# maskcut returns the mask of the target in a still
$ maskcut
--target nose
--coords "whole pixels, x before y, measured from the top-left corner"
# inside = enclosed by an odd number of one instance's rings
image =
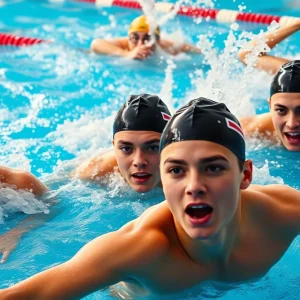
[[[197,170],[190,172],[190,176],[187,177],[188,182],[187,184],[186,191],[187,195],[194,197],[192,198],[197,198],[206,194],[207,190],[205,184],[204,184],[202,179]]]
[[[292,129],[294,129],[300,126],[300,117],[294,113],[290,113],[288,116],[288,119],[286,123],[286,126]]]
[[[138,41],[137,45],[140,46],[144,44],[143,38],[140,37]]]
[[[141,150],[136,150],[133,161],[133,165],[138,168],[142,168],[146,167],[148,163],[145,156]]]

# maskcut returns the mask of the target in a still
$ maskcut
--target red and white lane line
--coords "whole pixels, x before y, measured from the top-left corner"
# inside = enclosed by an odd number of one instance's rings
[[[252,13],[248,13],[231,10],[223,9],[213,9],[203,8],[188,6],[181,6],[177,13],[179,15],[194,17],[200,17],[207,18],[215,20],[220,23],[230,23],[238,21],[245,22],[266,24],[270,24],[272,21],[276,21],[281,26],[283,26],[291,24],[300,18],[287,16],[276,16],[264,14]],[[130,0],[71,0],[73,1],[91,3],[93,3],[97,6],[101,6],[105,7],[116,6],[129,8],[136,9],[142,9],[141,5],[138,1]],[[161,2],[156,2],[155,7],[156,11],[166,13],[170,12],[174,7],[173,3]]]
[[[5,33],[1,33],[0,31],[0,46],[13,46],[17,47],[30,46],[37,44],[39,44],[45,42],[51,42],[46,40],[36,38],[26,37],[11,34]]]

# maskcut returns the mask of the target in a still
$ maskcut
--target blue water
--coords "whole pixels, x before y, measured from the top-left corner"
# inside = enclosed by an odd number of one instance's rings
[[[45,1],[11,1],[5,0],[0,7],[0,31],[41,38],[54,42],[21,49],[1,48],[0,67],[0,154],[1,164],[28,170],[41,178],[51,189],[58,201],[56,217],[43,226],[25,235],[6,263],[0,266],[1,278],[1,287],[6,287],[36,273],[69,259],[87,242],[101,234],[117,229],[128,221],[138,216],[148,207],[164,199],[161,190],[157,189],[144,195],[133,193],[117,175],[111,177],[107,189],[70,178],[68,174],[84,160],[99,152],[108,150],[111,145],[112,116],[129,94],[146,92],[160,94],[162,98],[176,108],[194,97],[202,96],[221,97],[217,90],[223,92],[223,99],[237,115],[254,112],[261,113],[267,111],[268,88],[271,78],[267,75],[256,71],[244,78],[244,68],[225,46],[224,41],[229,39],[230,25],[219,24],[203,21],[199,24],[186,17],[178,17],[163,26],[161,32],[175,38],[182,37],[190,43],[198,43],[200,34],[208,39],[213,46],[202,40],[199,47],[209,49],[204,59],[196,55],[183,55],[173,59],[169,57],[155,57],[146,62],[128,61],[120,58],[91,55],[84,52],[94,37],[115,37],[126,35],[128,25],[133,18],[139,15],[139,11],[120,8],[96,8],[92,5],[71,2],[57,3]],[[297,238],[285,255],[261,281],[236,288],[228,292],[207,288],[204,298],[233,299],[298,299],[298,286],[300,277],[299,240]],[[276,146],[271,147],[264,141],[252,142],[248,143],[248,157],[253,159],[255,167],[255,182],[260,184],[282,182],[299,189],[300,159],[299,153],[292,153]],[[300,16],[300,7],[291,7],[292,1],[275,1],[271,3],[259,1],[223,1],[215,1],[215,8],[238,9],[238,5],[244,5],[251,11],[271,14]],[[274,50],[275,54],[291,57],[299,57],[300,34],[296,33]],[[23,218],[25,214],[9,212],[2,216],[5,222],[0,225],[0,232],[6,232]],[[232,34],[237,39],[242,30],[251,30],[256,34],[266,26],[241,23],[239,29]],[[84,299],[108,299],[107,292],[98,292]],[[203,294],[198,296],[189,296],[189,299],[203,299]],[[178,295],[179,300],[188,296]],[[229,73],[221,72],[224,67]]]

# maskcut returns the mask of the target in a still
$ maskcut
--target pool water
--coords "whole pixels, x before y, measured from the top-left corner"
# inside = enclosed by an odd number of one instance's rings
[[[173,58],[160,53],[147,61],[142,62],[88,54],[84,51],[95,37],[115,37],[126,35],[128,26],[133,18],[139,15],[139,11],[121,8],[97,8],[90,4],[77,3],[70,1],[38,1],[2,0],[0,8],[0,32],[7,32],[53,41],[49,43],[20,49],[2,47],[0,62],[0,133],[0,152],[1,164],[28,170],[40,177],[51,190],[48,196],[55,196],[58,201],[56,217],[43,226],[25,235],[6,263],[0,266],[2,288],[9,286],[34,274],[65,261],[74,255],[85,243],[102,234],[117,229],[128,221],[137,217],[148,207],[165,199],[161,190],[157,189],[142,195],[131,191],[117,174],[109,176],[107,188],[70,178],[69,173],[84,160],[97,153],[108,151],[111,147],[113,115],[129,94],[146,93],[159,94],[168,105],[174,109],[192,99],[201,96],[223,101],[239,116],[267,111],[268,87],[271,81],[270,75],[243,67],[236,59],[237,46],[243,41],[241,35],[242,30],[257,32],[268,29],[263,25],[240,24],[236,31],[230,25],[178,17],[163,25],[161,34],[174,39],[181,39],[194,44],[198,43],[204,55],[183,55]],[[234,287],[230,290],[207,285],[201,293],[190,292],[170,296],[165,299],[205,299],[209,298],[228,299],[298,299],[300,272],[299,239],[296,239],[284,256],[270,271],[266,276],[257,282]],[[248,141],[247,156],[253,160],[255,168],[255,183],[262,184],[282,182],[299,189],[300,155],[275,146],[269,146],[265,140]],[[5,232],[17,224],[27,214],[48,209],[28,194],[10,194],[17,204],[13,207],[4,204],[1,200],[10,196],[0,191],[0,234]],[[239,9],[239,5],[246,6],[248,10],[270,14],[300,16],[300,7],[293,1],[275,1],[271,4],[258,1],[222,1],[196,1],[200,4],[207,3],[219,8]],[[273,53],[291,58],[299,57],[300,34],[298,32],[275,49]],[[85,299],[109,299],[108,291],[101,291],[85,297]]]

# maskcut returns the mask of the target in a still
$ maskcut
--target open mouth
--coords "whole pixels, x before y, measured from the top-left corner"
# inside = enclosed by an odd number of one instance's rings
[[[300,132],[286,132],[284,133],[290,143],[295,144],[296,144],[300,143]]]
[[[138,172],[140,173],[136,173],[132,174],[132,176],[136,182],[142,183],[148,181],[152,176],[151,174],[144,172]]]
[[[213,208],[210,206],[206,204],[192,204],[187,207],[185,211],[192,221],[195,222],[199,224],[203,224],[209,221],[213,211]]]

